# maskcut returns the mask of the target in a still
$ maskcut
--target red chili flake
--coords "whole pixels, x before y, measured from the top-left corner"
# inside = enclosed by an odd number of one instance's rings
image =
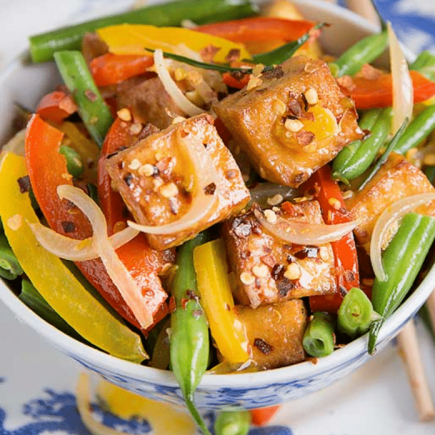
[[[240,49],[231,49],[225,58],[225,60],[229,63],[236,61],[237,61],[240,59],[241,53]]]
[[[309,145],[314,139],[315,138],[315,134],[311,132],[304,130],[302,130],[298,132],[297,131],[296,136],[297,140],[300,145],[305,146]]]
[[[181,301],[181,306],[183,310],[186,309],[187,303],[188,303],[190,299],[188,299],[182,298]]]
[[[29,192],[31,187],[30,180],[29,176],[27,175],[23,177],[22,177],[17,180],[19,186],[20,192],[21,194]]]
[[[93,102],[97,100],[97,95],[91,90],[87,89],[84,93],[84,94],[89,101]]]
[[[169,312],[172,313],[176,311],[176,302],[174,297],[172,295],[169,299],[168,306]]]
[[[258,348],[264,355],[268,355],[274,350],[273,346],[272,346],[262,339],[260,338],[255,338],[254,342],[254,346]]]
[[[216,189],[216,184],[214,183],[210,183],[210,184],[204,187],[204,193],[207,195],[213,195]]]
[[[274,257],[272,257],[274,256],[269,254],[269,255],[262,256],[260,259],[263,263],[272,268],[276,265],[276,261]]]
[[[189,290],[186,291],[186,293],[189,298],[189,300],[194,300],[199,303],[199,297],[194,291],[189,289]]]
[[[220,49],[222,48],[214,46],[211,44],[207,45],[207,46],[200,50],[200,55],[205,62],[211,62],[218,51],[222,50]]]
[[[75,231],[76,227],[74,223],[72,222],[66,221],[62,221],[61,224],[63,229],[65,233],[70,233]]]

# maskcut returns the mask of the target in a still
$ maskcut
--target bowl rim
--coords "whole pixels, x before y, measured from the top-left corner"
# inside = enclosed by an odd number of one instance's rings
[[[26,324],[63,352],[77,360],[86,362],[96,369],[100,368],[118,375],[165,386],[179,387],[174,375],[170,370],[163,370],[137,364],[108,354],[101,350],[89,346],[73,338],[59,330],[41,318],[29,308],[15,295],[4,281],[0,279],[0,298],[18,319]],[[336,350],[329,356],[318,359],[315,363],[308,361],[280,368],[252,373],[222,374],[210,374],[206,373],[203,377],[198,389],[219,389],[227,387],[256,389],[271,384],[283,384],[296,380],[301,380],[320,375],[345,362],[363,356],[367,349],[368,333],[344,347]],[[435,279],[435,264],[421,283],[408,298],[384,324],[379,334],[378,343],[383,342],[386,338],[399,332],[402,326],[415,314],[432,292]],[[331,3],[312,0],[291,0],[301,6],[332,13],[353,24],[361,30],[371,33],[376,32],[378,28],[353,12]],[[21,67],[22,60],[28,58],[28,49],[16,56],[0,73],[0,82],[4,81],[15,68]],[[413,53],[406,49],[405,54],[410,58],[414,57]]]

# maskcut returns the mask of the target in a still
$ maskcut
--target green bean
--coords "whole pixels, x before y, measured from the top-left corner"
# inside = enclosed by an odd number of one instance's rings
[[[422,51],[413,63],[408,67],[412,70],[418,71],[430,80],[435,82],[435,55],[428,51]]]
[[[340,157],[338,161],[333,163],[333,177],[337,179],[350,181],[356,178],[365,172],[373,162],[378,152],[385,142],[390,132],[392,109],[387,108],[382,110],[373,127],[369,136],[363,140],[359,147],[355,146],[355,149],[351,149],[345,153],[344,157]]]
[[[322,312],[315,312],[306,329],[303,338],[303,346],[308,355],[315,357],[325,357],[333,352],[335,343],[334,324],[334,320],[332,316]]]
[[[341,170],[349,165],[356,153],[357,153],[363,142],[363,140],[355,140],[341,150],[335,158],[333,162],[333,174],[334,178],[338,179],[349,185],[347,178],[341,178]],[[360,128],[363,130],[372,130],[382,111],[381,109],[372,109],[364,112],[359,123]]]
[[[372,292],[372,302],[375,310],[382,318],[372,323],[370,331],[368,350],[370,354],[374,354],[378,334],[385,320],[396,310],[410,290],[419,272],[435,238],[435,218],[414,213],[408,213],[403,219],[398,231],[383,255],[383,264],[387,277],[385,281],[375,280]]]
[[[247,411],[225,411],[219,413],[214,426],[216,435],[247,435],[250,429],[251,419],[251,414]]]
[[[402,125],[397,132],[387,147],[385,151],[372,168],[365,179],[358,188],[358,191],[361,191],[370,181],[376,174],[382,165],[384,164],[402,136],[405,130],[409,120],[406,118]]]
[[[435,105],[431,105],[427,107],[414,118],[403,134],[393,151],[400,154],[404,154],[410,149],[418,146],[435,128]]]
[[[151,24],[157,26],[179,26],[183,20],[188,19],[200,24],[241,18],[255,14],[256,10],[250,0],[185,0],[181,1],[174,1],[163,4],[150,6],[120,14],[100,18],[75,25],[36,35],[29,37],[31,55],[34,62],[43,62],[51,60],[55,52],[66,50],[80,50],[82,37],[87,32],[91,32],[107,26],[127,23],[134,24]]]
[[[95,203],[99,205],[98,189],[97,188],[94,184],[90,183],[88,185],[87,183],[88,194]]]
[[[83,55],[78,51],[59,51],[54,54],[55,60],[61,75],[65,83],[72,95],[78,107],[78,111],[88,131],[97,144],[101,147],[103,143],[106,134],[113,121],[111,114],[92,78]]]
[[[269,52],[255,55],[253,55],[253,59],[255,63],[260,64],[271,66],[280,64],[293,56],[296,51],[304,44],[307,42],[311,35],[313,30],[320,29],[325,26],[326,23],[318,23],[309,31],[295,41],[290,42],[276,49]]]
[[[434,186],[435,182],[435,166],[427,166],[424,171],[425,174],[429,180]]]
[[[372,62],[384,52],[388,44],[388,33],[384,29],[381,33],[368,36],[360,40],[339,57],[335,62],[331,64],[331,69],[334,73],[336,77],[340,77],[344,75],[353,75],[360,71],[364,64]]]
[[[209,333],[206,318],[198,299],[197,292],[196,274],[193,263],[193,251],[195,247],[207,241],[207,235],[202,233],[194,239],[187,242],[180,248],[177,257],[177,269],[171,287],[172,295],[175,299],[176,309],[171,315],[170,353],[172,370],[180,386],[188,408],[196,422],[203,432],[208,435],[209,432],[194,404],[194,392],[200,382],[208,364],[209,350]]]
[[[380,316],[375,313],[371,302],[364,292],[358,288],[353,288],[345,295],[338,311],[337,326],[338,331],[348,336],[352,339],[362,335],[368,331],[373,320],[378,320]]]
[[[0,238],[0,277],[9,280],[13,280],[23,273],[21,266],[18,261],[9,244],[5,235],[1,233]]]
[[[40,294],[29,280],[23,279],[22,284],[21,292],[19,296],[20,300],[36,313],[36,314],[55,327],[68,335],[83,342],[88,342],[80,336],[62,317],[58,315]]]
[[[63,144],[59,149],[59,153],[65,157],[68,171],[73,177],[78,178],[84,172],[84,167],[80,157],[79,153],[72,148]]]

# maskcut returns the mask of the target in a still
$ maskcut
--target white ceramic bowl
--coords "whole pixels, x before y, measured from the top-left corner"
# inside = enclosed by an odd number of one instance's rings
[[[320,389],[349,374],[370,358],[367,352],[367,335],[328,356],[318,360],[317,364],[306,362],[283,368],[256,373],[229,375],[205,375],[196,393],[197,406],[211,409],[226,407],[242,407],[246,409],[270,406],[297,398]],[[149,398],[176,404],[183,403],[181,392],[172,373],[127,362],[85,345],[64,334],[40,318],[17,298],[4,282],[0,282],[0,298],[10,308],[17,318],[26,323],[63,352],[90,370],[101,375],[108,381]],[[53,64],[32,65],[24,61],[27,56],[20,56],[0,77],[0,118],[2,122],[0,128],[0,144],[10,134],[14,100],[30,108],[35,107],[40,97],[52,89],[59,78]],[[334,54],[340,53],[359,39],[377,30],[358,16],[326,2],[317,2],[309,0],[297,0],[302,13],[309,19],[325,21],[334,25],[324,30],[322,42],[327,52]],[[382,349],[400,330],[422,305],[431,293],[435,276],[435,266],[422,283],[399,309],[385,323],[379,335],[378,351]]]

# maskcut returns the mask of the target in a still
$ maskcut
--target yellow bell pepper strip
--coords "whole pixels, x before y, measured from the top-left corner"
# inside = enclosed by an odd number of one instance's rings
[[[97,164],[99,156],[99,149],[96,143],[85,135],[77,126],[77,125],[71,122],[64,122],[55,126],[55,127],[66,135],[66,136],[72,143],[68,145],[75,150],[80,156],[81,161],[84,163],[84,170],[81,177],[87,181],[95,183],[97,180]]]
[[[251,55],[242,44],[230,41],[221,37],[183,28],[167,27],[157,27],[150,25],[144,25],[124,24],[101,28],[96,31],[108,46],[111,53],[119,55],[140,55],[151,54],[144,47],[152,49],[161,49],[166,52],[176,54],[176,46],[182,43],[195,52],[199,52],[203,49],[211,45],[220,49],[215,55],[213,59],[216,62],[227,62],[226,58],[231,50],[240,50],[240,59],[250,59]]]
[[[26,274],[38,291],[51,307],[72,327],[83,337],[94,345],[115,356],[139,363],[148,357],[143,347],[140,336],[132,331],[111,311],[96,300],[90,294],[59,258],[45,250],[37,241],[28,223],[40,222],[31,206],[28,192],[20,192],[20,184],[16,181],[28,175],[24,158],[8,153],[3,160],[0,171],[0,216],[4,224],[4,229],[10,245]]]
[[[222,240],[218,239],[199,246],[194,250],[194,265],[197,276],[197,283],[200,296],[201,305],[205,311],[213,338],[220,352],[226,361],[234,364],[246,362],[250,357],[248,350],[248,339],[240,321],[234,311],[234,302],[229,282],[225,248]]]

